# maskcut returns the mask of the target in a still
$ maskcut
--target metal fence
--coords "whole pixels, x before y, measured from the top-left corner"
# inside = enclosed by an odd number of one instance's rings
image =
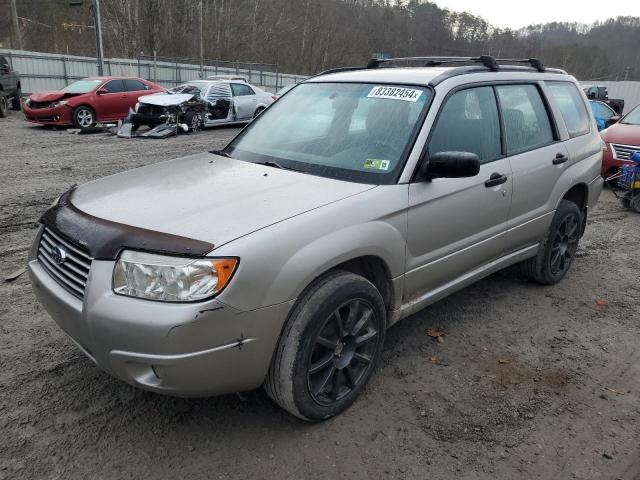
[[[623,99],[625,102],[623,113],[627,113],[636,106],[640,104],[640,81],[580,81],[581,85],[584,87],[593,86],[591,85],[605,86],[608,90],[609,98],[614,99]]]
[[[220,61],[207,59],[201,69],[199,62],[192,59],[182,59],[142,56],[136,59],[109,58],[104,60],[104,75],[131,76],[145,78],[166,87],[172,87],[183,82],[218,75],[244,76],[249,82],[260,86],[272,92],[287,85],[302,81],[307,77],[278,72],[277,65],[270,64]],[[97,75],[97,58],[15,50],[0,49],[0,55],[6,57],[13,69],[18,71],[21,79],[22,91],[27,94],[39,91],[57,90],[78,79]]]

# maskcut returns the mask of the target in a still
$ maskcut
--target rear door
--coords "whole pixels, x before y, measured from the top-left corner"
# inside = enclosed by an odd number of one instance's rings
[[[124,82],[127,95],[128,105],[127,110],[125,113],[125,117],[128,113],[128,107],[133,108],[138,101],[139,97],[145,95],[152,93],[150,87],[141,81],[136,79],[125,79]]]
[[[460,151],[476,153],[481,161],[480,174],[469,178],[440,178],[411,184],[409,191],[406,291],[408,297],[418,297],[462,276],[466,273],[503,255],[506,245],[506,230],[512,190],[512,176],[508,159],[502,153],[500,121],[495,93],[491,86],[479,86],[459,90],[448,97],[439,112],[427,146],[427,158],[435,153],[445,151]]]
[[[233,102],[236,114],[237,120],[244,120],[252,118],[256,109],[258,101],[256,94],[251,87],[245,84],[236,83],[232,83],[231,87],[233,95]]]
[[[560,140],[557,127],[553,121],[549,106],[537,82],[519,84],[497,85],[496,90],[503,120],[506,151],[510,161],[513,174],[513,196],[509,218],[507,239],[510,249],[515,250],[537,243],[545,233],[555,209],[554,190],[558,185],[559,178],[569,163],[568,150]]]
[[[94,109],[95,108],[98,120],[111,120],[123,118],[127,116],[129,103],[127,94],[123,80],[119,79],[115,79],[107,82],[100,88],[108,92],[96,96]]]

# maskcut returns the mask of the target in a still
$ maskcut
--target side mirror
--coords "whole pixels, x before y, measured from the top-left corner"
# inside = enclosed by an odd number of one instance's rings
[[[2,64],[4,65],[0,66],[0,71],[3,73],[8,73],[10,72],[10,68],[9,64]]]
[[[101,95],[110,93],[107,90],[103,88],[99,88],[96,92],[97,95]]]
[[[438,152],[430,156],[428,161],[424,162],[421,168],[421,173],[423,177],[428,179],[439,178],[455,178],[472,177],[478,174],[480,170],[480,162],[477,154],[469,152],[446,151],[444,152]]]
[[[621,115],[615,115],[606,120],[605,124],[605,128],[610,126],[619,122],[622,117]]]

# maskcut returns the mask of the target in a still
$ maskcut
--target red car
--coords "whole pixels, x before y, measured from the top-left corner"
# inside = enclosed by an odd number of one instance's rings
[[[23,105],[23,110],[27,120],[34,123],[50,125],[73,125],[77,128],[84,129],[92,128],[96,122],[115,121],[125,118],[128,114],[129,108],[133,108],[141,96],[166,91],[162,87],[146,80],[130,77],[110,77],[90,77],[77,81],[58,91],[41,92],[30,95]]]
[[[601,136],[606,145],[603,150],[602,176],[608,176],[614,174],[625,164],[634,164],[629,160],[634,152],[640,152],[640,104],[632,110],[612,125],[601,132]],[[615,121],[616,117],[611,118]]]

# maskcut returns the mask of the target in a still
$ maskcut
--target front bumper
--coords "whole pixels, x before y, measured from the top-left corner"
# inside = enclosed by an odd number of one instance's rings
[[[635,163],[630,160],[621,160],[614,157],[611,148],[612,148],[609,144],[607,150],[603,152],[602,175],[606,177],[616,172],[626,165],[632,165]]]
[[[72,125],[71,113],[71,109],[67,106],[64,105],[51,108],[39,108],[35,109],[31,108],[24,103],[23,104],[23,112],[27,121],[39,124],[64,125]]]
[[[82,301],[63,289],[42,267],[31,252],[28,269],[36,297],[54,320],[93,362],[112,375],[140,388],[166,394],[189,397],[215,395],[259,388],[265,378],[282,326],[292,305],[290,302],[246,312],[232,308],[216,300],[186,304],[171,304],[131,298],[115,295],[110,288],[114,262],[93,260],[84,297]]]

